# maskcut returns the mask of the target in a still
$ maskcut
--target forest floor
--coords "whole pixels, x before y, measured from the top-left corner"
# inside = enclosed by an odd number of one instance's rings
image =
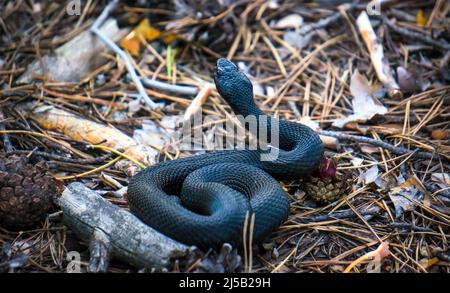
[[[109,15],[117,21],[120,31],[109,35],[128,56],[135,71],[141,76],[164,83],[170,91],[158,89],[144,82],[146,99],[132,78],[123,58],[111,50],[72,45],[73,41],[90,29],[105,7],[105,1],[90,0],[80,2],[82,7],[70,7],[50,1],[4,1],[0,6],[0,153],[0,160],[8,161],[13,154],[24,156],[32,163],[44,159],[55,181],[59,195],[70,182],[80,182],[102,194],[110,202],[127,210],[126,189],[130,176],[140,168],[113,164],[121,158],[105,149],[93,149],[91,144],[102,144],[98,137],[90,137],[91,122],[122,133],[140,144],[147,146],[149,151],[141,161],[144,165],[200,154],[205,150],[186,150],[173,137],[179,123],[200,109],[214,120],[202,125],[206,146],[212,146],[214,135],[228,133],[223,124],[233,113],[214,88],[213,75],[216,60],[223,56],[236,63],[250,78],[253,84],[256,102],[266,114],[310,125],[321,135],[326,147],[326,155],[336,161],[338,173],[349,179],[349,189],[341,198],[326,204],[318,204],[304,192],[302,180],[281,183],[289,194],[290,210],[288,219],[260,245],[254,246],[251,265],[246,254],[238,271],[267,272],[367,272],[379,269],[383,272],[450,272],[449,228],[450,224],[450,178],[448,174],[450,153],[450,5],[448,1],[386,1],[378,15],[369,14],[365,3],[336,5],[334,1],[291,1],[273,0],[209,1],[195,0],[173,1],[152,1],[143,8],[132,1],[122,1]],[[2,218],[18,209],[28,210],[24,203],[11,200],[24,184],[25,180],[15,189],[7,189],[6,182],[0,182],[0,271],[35,272],[65,272],[68,263],[67,252],[78,251],[81,255],[81,269],[86,271],[89,261],[89,246],[64,224],[62,212],[55,202],[43,220],[23,230],[2,224]],[[65,64],[46,57],[56,53],[75,54],[75,50],[87,51]],[[112,259],[108,272],[133,272],[139,269]],[[54,109],[72,113],[75,121],[52,119]],[[187,266],[173,265],[167,271],[196,271],[195,261]],[[185,93],[173,84],[184,85]],[[32,62],[41,71],[30,69]]]

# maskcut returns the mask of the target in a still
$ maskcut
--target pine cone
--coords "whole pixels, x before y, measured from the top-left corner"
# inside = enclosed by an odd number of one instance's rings
[[[337,174],[336,162],[332,159],[324,158],[321,163],[316,173],[312,174],[304,183],[304,188],[307,195],[317,202],[327,204],[335,201],[345,195],[350,189],[352,180],[346,176]]]
[[[322,203],[327,204],[335,201],[345,195],[349,191],[351,184],[351,180],[349,180],[344,176],[338,175],[333,178],[329,177],[322,179],[315,177],[310,177],[309,180],[305,182],[305,190],[306,194],[316,201]]]
[[[18,155],[7,155],[0,152],[0,226],[4,226],[13,229],[20,229],[33,226],[43,219],[52,206],[52,197],[56,195],[55,181],[49,172],[45,161],[38,161],[35,165],[31,164],[26,156]]]

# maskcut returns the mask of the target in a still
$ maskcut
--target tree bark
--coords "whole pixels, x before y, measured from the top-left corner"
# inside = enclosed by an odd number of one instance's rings
[[[108,251],[105,255],[107,259],[110,252],[111,256],[131,264],[139,268],[154,268],[159,269],[168,267],[173,259],[178,258],[185,258],[194,254],[196,248],[187,246],[169,238],[148,226],[142,222],[136,217],[129,212],[112,204],[95,192],[80,183],[76,182],[67,186],[58,202],[63,212],[63,221],[83,240],[87,242],[95,241],[95,236],[101,231],[103,242],[107,243]],[[109,261],[103,260],[103,265]],[[91,261],[96,259],[95,255]],[[90,247],[96,247],[94,244]],[[104,271],[104,268],[99,270]]]

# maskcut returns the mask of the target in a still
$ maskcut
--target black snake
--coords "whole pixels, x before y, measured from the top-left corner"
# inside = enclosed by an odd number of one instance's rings
[[[287,195],[276,180],[297,179],[308,174],[317,167],[323,155],[323,145],[318,135],[308,126],[279,119],[279,157],[272,161],[261,160],[262,150],[228,150],[212,152],[192,157],[162,162],[143,170],[131,179],[128,189],[128,200],[132,212],[148,225],[174,239],[189,245],[195,245],[202,248],[215,247],[226,242],[235,244],[241,242],[243,228],[247,211],[256,214],[253,233],[254,241],[259,241],[285,221],[288,214],[289,204]],[[223,58],[218,60],[214,78],[217,90],[237,114],[245,116],[253,115],[259,120],[263,112],[254,104],[252,82],[231,62]],[[266,125],[269,134],[274,120],[268,119]]]

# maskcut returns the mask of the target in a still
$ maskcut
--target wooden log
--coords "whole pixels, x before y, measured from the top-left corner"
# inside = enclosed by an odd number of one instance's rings
[[[167,268],[174,259],[188,258],[198,252],[196,248],[187,246],[169,238],[148,226],[129,212],[112,204],[98,194],[81,183],[75,182],[67,186],[58,201],[63,213],[63,222],[72,229],[80,239],[90,243],[91,252],[90,271],[106,271],[109,259],[109,255],[140,268],[154,268],[158,269]],[[99,249],[99,240],[101,244]]]

